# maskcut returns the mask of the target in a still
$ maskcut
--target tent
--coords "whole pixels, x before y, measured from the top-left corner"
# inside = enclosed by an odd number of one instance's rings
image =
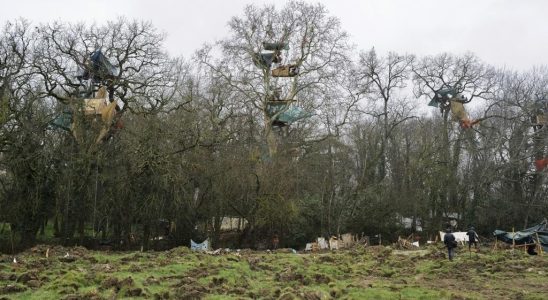
[[[538,243],[542,246],[544,251],[548,251],[548,222],[545,218],[541,223],[529,228],[520,231],[514,232],[509,232],[501,230],[495,230],[492,234],[499,240],[511,244],[519,245],[528,244]]]

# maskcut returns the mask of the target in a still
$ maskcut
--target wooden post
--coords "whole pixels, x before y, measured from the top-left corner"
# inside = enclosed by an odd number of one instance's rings
[[[536,234],[537,246],[539,255],[542,256],[543,250],[543,248],[541,244],[539,239],[538,232],[534,233]]]
[[[515,241],[515,231],[513,226],[512,233],[512,255],[514,255]]]

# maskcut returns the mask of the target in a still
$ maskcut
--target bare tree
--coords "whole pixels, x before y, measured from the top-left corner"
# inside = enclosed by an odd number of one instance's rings
[[[348,63],[348,53],[347,34],[340,29],[340,22],[336,18],[328,16],[326,9],[318,4],[309,4],[302,2],[290,2],[279,11],[273,5],[260,8],[253,6],[247,6],[242,17],[234,17],[229,24],[232,34],[229,38],[217,43],[220,56],[213,56],[213,47],[206,47],[200,51],[200,61],[213,69],[218,77],[223,78],[227,87],[231,87],[240,94],[241,106],[252,105],[253,109],[260,113],[264,123],[263,132],[263,139],[268,145],[270,157],[276,153],[279,142],[275,132],[279,126],[289,125],[279,117],[284,113],[289,111],[302,117],[317,110],[322,110],[326,104],[333,100],[331,96],[338,93],[336,84],[342,81],[340,75]],[[274,67],[291,67],[293,71],[285,77],[274,76]],[[338,103],[343,107],[348,104]]]

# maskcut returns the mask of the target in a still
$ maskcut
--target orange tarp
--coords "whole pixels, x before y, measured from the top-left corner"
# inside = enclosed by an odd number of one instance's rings
[[[548,167],[548,156],[547,158],[536,160],[535,161],[535,166],[537,171],[541,171]]]

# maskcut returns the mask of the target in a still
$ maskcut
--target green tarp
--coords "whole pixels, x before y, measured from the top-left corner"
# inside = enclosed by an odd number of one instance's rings
[[[512,244],[513,242],[517,245],[537,243],[540,243],[544,250],[544,251],[548,251],[548,226],[546,218],[544,221],[539,224],[529,228],[519,231],[513,232],[509,232],[501,230],[496,230],[492,233],[497,239],[507,243]]]
[[[52,126],[63,129],[69,131],[71,126],[72,120],[72,113],[67,111],[66,111],[57,116],[51,123]]]

